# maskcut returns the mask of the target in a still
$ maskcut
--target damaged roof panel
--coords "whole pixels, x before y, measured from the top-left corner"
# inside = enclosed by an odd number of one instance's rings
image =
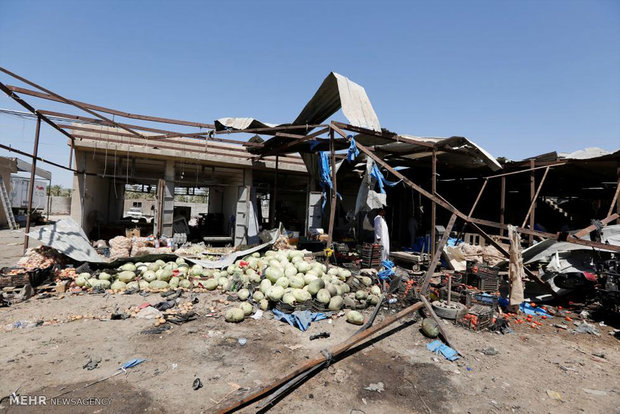
[[[215,121],[216,131],[231,129],[241,130],[251,128],[263,128],[293,125],[315,125],[320,124],[342,108],[343,114],[352,125],[377,131],[381,130],[379,121],[367,95],[364,88],[360,85],[339,74],[331,72],[325,79],[312,98],[307,103],[293,123],[275,124],[266,123],[252,118],[236,118],[232,117],[222,118]]]

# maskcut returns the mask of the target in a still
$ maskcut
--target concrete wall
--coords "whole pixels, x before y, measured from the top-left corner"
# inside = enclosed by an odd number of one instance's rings
[[[49,214],[56,215],[69,215],[71,212],[71,207],[72,201],[71,197],[51,196],[50,199]],[[47,205],[45,211],[47,214]]]

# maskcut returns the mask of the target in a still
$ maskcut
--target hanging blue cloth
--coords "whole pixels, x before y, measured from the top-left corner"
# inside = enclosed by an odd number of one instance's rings
[[[333,189],[333,183],[331,177],[330,164],[328,152],[323,151],[319,153],[319,169],[320,181],[319,183],[322,190],[323,203],[322,204],[322,210],[325,207],[327,199],[327,189]],[[338,198],[342,199],[342,197],[337,193]]]
[[[352,135],[348,135],[347,138],[350,138],[350,145],[347,154],[347,159],[349,163],[353,162],[358,156],[359,155],[359,151],[356,145],[355,139],[354,139]]]
[[[380,192],[385,195],[385,185],[392,187],[400,183],[400,180],[395,182],[388,181],[381,172],[376,164],[373,161],[373,165],[371,170],[370,175],[375,178],[379,186]]]

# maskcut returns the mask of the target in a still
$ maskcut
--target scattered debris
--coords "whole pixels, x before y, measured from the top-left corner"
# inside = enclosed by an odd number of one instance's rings
[[[379,382],[377,383],[372,383],[365,387],[364,388],[365,390],[374,391],[380,393],[384,391],[385,389],[384,384],[383,382]]]
[[[498,354],[499,352],[493,347],[488,347],[486,348],[480,349],[476,349],[476,351],[488,356],[493,356]]]
[[[559,392],[551,390],[546,390],[546,392],[549,397],[549,398],[560,401],[563,401],[561,394]]]
[[[195,391],[203,387],[203,385],[200,379],[201,378],[196,378],[193,382],[192,387],[194,391]]]
[[[142,307],[139,311],[139,312],[135,314],[135,318],[140,319],[158,319],[162,317],[163,316],[162,312],[151,306],[146,306],[148,307]]]
[[[583,391],[587,394],[598,396],[606,396],[608,395],[607,392],[601,390],[597,390],[591,389],[583,388]]]
[[[309,340],[314,340],[324,338],[328,338],[331,336],[330,332],[320,332],[322,333],[315,334],[310,336]]]
[[[83,369],[92,370],[98,368],[99,364],[102,360],[102,359],[103,358],[90,356],[89,359],[89,360],[83,367]]]
[[[577,333],[585,333],[592,334],[597,336],[601,335],[599,330],[595,327],[595,325],[587,323],[586,321],[582,321],[581,323],[575,322],[575,325],[577,325],[577,327],[574,331]]]

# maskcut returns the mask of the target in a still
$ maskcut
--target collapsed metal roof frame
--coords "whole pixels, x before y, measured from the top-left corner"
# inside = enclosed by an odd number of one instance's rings
[[[469,214],[462,213],[436,192],[436,168],[438,151],[452,151],[442,146],[442,140],[415,139],[381,129],[363,88],[338,74],[331,73],[293,124],[272,125],[245,120],[242,125],[248,128],[235,128],[238,119],[231,118],[224,122],[216,122],[216,125],[133,114],[65,98],[0,66],[0,71],[37,89],[41,92],[0,83],[0,89],[10,97],[37,117],[37,124],[33,154],[28,154],[0,144],[0,147],[33,158],[32,173],[34,178],[37,159],[79,174],[88,174],[72,168],[71,163],[75,140],[80,139],[80,135],[66,130],[81,131],[73,125],[57,124],[45,115],[81,121],[87,121],[124,130],[132,137],[143,139],[145,143],[166,141],[175,138],[188,138],[202,140],[205,144],[209,141],[234,142],[245,148],[262,148],[264,153],[256,158],[276,155],[276,167],[279,155],[299,151],[298,145],[314,140],[320,140],[320,135],[327,133],[330,137],[322,142],[329,145],[333,187],[331,191],[331,207],[328,233],[329,237],[328,244],[332,242],[337,194],[336,165],[336,146],[349,146],[356,133],[361,142],[366,137],[380,138],[389,143],[403,143],[411,145],[413,150],[423,148],[430,152],[432,163],[432,187],[430,193],[393,168],[381,157],[376,154],[379,144],[369,148],[356,140],[355,144],[360,151],[432,202],[432,222],[431,233],[433,249],[435,245],[435,209],[437,205],[452,213],[448,233],[454,224],[455,218],[460,218],[508,258],[510,254],[479,226],[484,226],[503,230],[507,228],[506,224],[471,217],[485,185],[486,181]],[[41,120],[70,139],[71,147],[69,167],[61,166],[38,157],[38,145]],[[43,110],[37,110],[21,98],[18,93],[68,104],[93,115],[97,119]],[[584,229],[575,235],[557,234],[535,231],[531,222],[530,228],[518,227],[520,233],[543,238],[566,241],[591,247],[620,251],[620,246],[611,246],[578,238],[592,230]],[[183,133],[121,123],[109,118],[101,113],[145,121],[195,127],[209,130],[196,133]],[[271,149],[265,143],[257,144],[215,137],[219,134],[248,133],[264,133],[286,141]],[[343,105],[347,98],[352,105],[342,111],[351,123],[347,124],[333,121],[326,125],[322,123]],[[526,269],[528,276],[542,285],[548,287],[537,275]],[[618,218],[618,214],[611,214],[613,203],[609,216],[600,222],[606,224]],[[532,180],[532,208],[538,194]],[[303,124],[303,114],[310,114],[311,123]],[[433,251],[433,262],[438,262],[441,251]],[[31,187],[28,202],[28,210],[32,208],[32,191]],[[533,161],[530,168],[519,172],[531,171],[537,165]],[[160,135],[145,135],[144,131],[160,133]],[[313,128],[322,128],[317,132],[309,134]],[[322,96],[329,96],[325,103],[321,101]],[[25,235],[24,251],[29,241]],[[30,223],[28,219],[26,233],[30,230]],[[233,123],[232,127],[227,127],[225,123]],[[342,137],[336,140],[335,133]],[[433,276],[427,273],[426,280]]]

